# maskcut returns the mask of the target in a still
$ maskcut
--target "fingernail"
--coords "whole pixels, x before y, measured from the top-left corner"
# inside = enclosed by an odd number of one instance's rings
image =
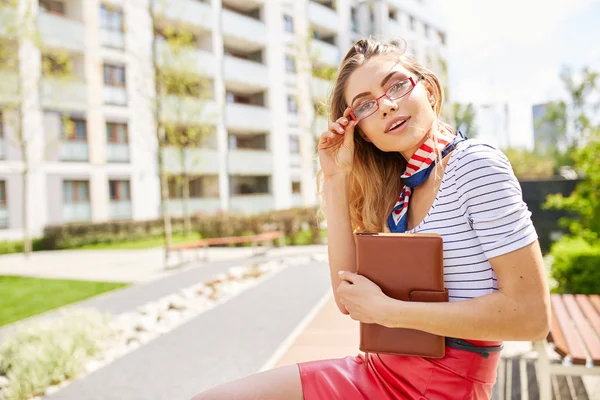
[[[344,129],[340,127],[339,126],[337,130],[341,133],[344,133]]]
[[[343,275],[344,271],[339,271],[338,273],[340,276]]]
[[[349,121],[345,118],[344,118],[340,121],[343,123],[347,123]]]

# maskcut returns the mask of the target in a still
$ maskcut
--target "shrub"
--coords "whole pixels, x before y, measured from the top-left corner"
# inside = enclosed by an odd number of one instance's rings
[[[20,241],[4,241],[0,242],[0,255],[6,254],[19,253],[23,252],[24,243],[21,239]],[[35,251],[45,250],[44,245],[44,241],[42,238],[32,239],[32,250]]]
[[[0,371],[4,371],[9,381],[9,385],[4,391],[5,399],[12,400],[20,400],[43,394],[46,388],[52,385],[76,376],[84,371],[86,362],[91,358],[97,356],[109,340],[115,339],[117,334],[115,329],[111,327],[110,316],[91,310],[72,310],[60,316],[29,324],[18,330],[5,339],[0,348]]]
[[[564,236],[552,246],[551,254],[554,258],[551,273],[552,278],[556,280],[557,286],[553,291],[561,293],[600,294],[600,243],[595,242],[593,245],[581,238]]]

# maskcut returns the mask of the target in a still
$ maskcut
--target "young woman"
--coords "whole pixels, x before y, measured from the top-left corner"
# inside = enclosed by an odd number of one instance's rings
[[[510,164],[504,154],[493,147],[465,137],[439,120],[443,96],[438,78],[395,45],[369,39],[356,42],[341,63],[330,104],[331,123],[317,145],[322,169],[319,176],[328,226],[328,245],[332,284],[336,302],[341,312],[360,322],[415,329],[448,337],[445,357],[440,359],[374,354],[365,360],[361,355],[339,359],[308,362],[268,371],[220,386],[200,395],[195,399],[307,399],[489,399],[495,381],[502,340],[540,340],[548,334],[550,317],[549,296],[537,235]],[[450,303],[403,302],[389,298],[372,282],[356,273],[354,232],[374,232],[440,233],[444,242],[444,272]]]

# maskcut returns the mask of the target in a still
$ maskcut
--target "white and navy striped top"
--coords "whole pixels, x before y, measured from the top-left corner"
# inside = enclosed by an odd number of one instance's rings
[[[535,241],[538,237],[530,218],[531,214],[523,200],[519,183],[506,156],[499,149],[472,139],[460,143],[451,154],[442,179],[438,193],[427,215],[420,224],[407,233],[437,233],[443,236],[445,285],[449,292],[450,301],[454,301],[478,297],[498,290],[496,275],[488,260],[521,248]]]

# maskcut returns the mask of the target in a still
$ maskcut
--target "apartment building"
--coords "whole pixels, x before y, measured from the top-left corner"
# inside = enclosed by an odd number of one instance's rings
[[[326,100],[331,82],[315,76],[298,62],[308,47],[313,68],[334,69],[353,40],[370,35],[392,35],[405,37],[413,54],[432,64],[444,65],[445,37],[443,26],[423,1],[199,0],[98,0],[24,0],[16,10],[0,4],[0,17],[33,12],[40,43],[10,39],[0,27],[0,45],[19,50],[21,64],[11,69],[0,63],[0,240],[18,237],[23,227],[23,207],[28,211],[30,232],[37,236],[46,225],[80,221],[143,220],[160,216],[160,184],[158,171],[155,110],[164,126],[180,127],[203,126],[201,138],[192,146],[165,148],[163,161],[168,172],[169,211],[177,216],[184,212],[183,192],[189,193],[188,212],[209,214],[222,210],[242,214],[316,204],[315,174],[319,164],[314,151],[316,137],[327,125],[326,118],[314,115],[314,110]],[[192,83],[186,93],[161,92],[158,110],[153,75],[153,48],[158,56],[157,68],[174,66],[172,72],[201,77],[205,91],[201,97]],[[22,132],[28,143],[28,202],[23,197],[23,156],[18,145],[15,112],[6,105],[18,95],[18,85],[24,95]],[[183,50],[174,48],[165,38],[166,32],[183,31],[191,37]],[[153,32],[151,14],[155,15]]]

